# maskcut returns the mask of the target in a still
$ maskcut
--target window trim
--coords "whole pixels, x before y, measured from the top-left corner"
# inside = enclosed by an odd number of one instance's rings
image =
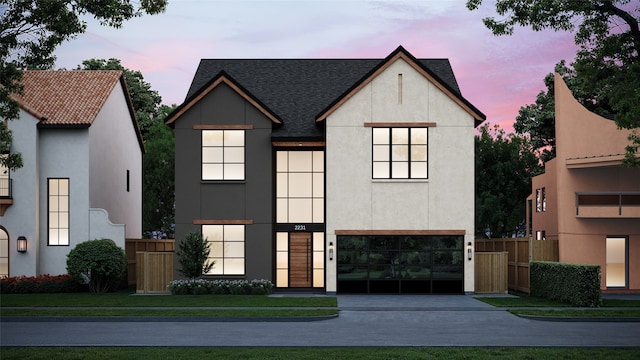
[[[47,178],[47,242],[47,246],[70,246],[71,230],[71,206],[70,195],[71,189],[70,182],[70,178]],[[51,218],[50,216],[52,211],[51,206],[51,180],[67,180],[67,214],[67,236],[66,243],[60,243],[60,241],[56,244],[52,244],[50,234],[52,230]],[[57,230],[59,236],[59,230],[64,228],[59,227],[60,223],[58,220],[58,226],[54,229]],[[60,195],[57,195],[59,202],[60,198]],[[58,210],[57,213],[61,213]]]

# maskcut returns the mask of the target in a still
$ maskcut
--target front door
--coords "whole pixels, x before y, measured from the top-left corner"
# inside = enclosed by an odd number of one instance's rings
[[[290,233],[289,252],[289,287],[312,287],[312,254],[311,233],[298,232]]]

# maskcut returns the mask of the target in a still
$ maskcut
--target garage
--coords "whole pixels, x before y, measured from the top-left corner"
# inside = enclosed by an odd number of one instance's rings
[[[371,235],[344,235],[337,237],[337,292],[345,294],[351,293],[380,294],[464,294],[464,256],[463,252],[464,236],[455,235],[451,236]]]

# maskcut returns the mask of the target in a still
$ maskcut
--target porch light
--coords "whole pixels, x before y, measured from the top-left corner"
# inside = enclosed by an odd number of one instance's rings
[[[329,260],[333,260],[334,252],[333,242],[330,242],[329,245]]]
[[[472,259],[472,243],[470,242],[468,242],[467,249],[468,260],[471,261]]]
[[[25,236],[19,236],[17,239],[17,251],[21,253],[25,253],[27,250],[27,240]]]

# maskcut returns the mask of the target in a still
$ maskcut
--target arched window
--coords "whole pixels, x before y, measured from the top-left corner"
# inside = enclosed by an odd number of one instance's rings
[[[9,276],[9,238],[8,234],[4,228],[0,226],[0,278],[7,277]]]

